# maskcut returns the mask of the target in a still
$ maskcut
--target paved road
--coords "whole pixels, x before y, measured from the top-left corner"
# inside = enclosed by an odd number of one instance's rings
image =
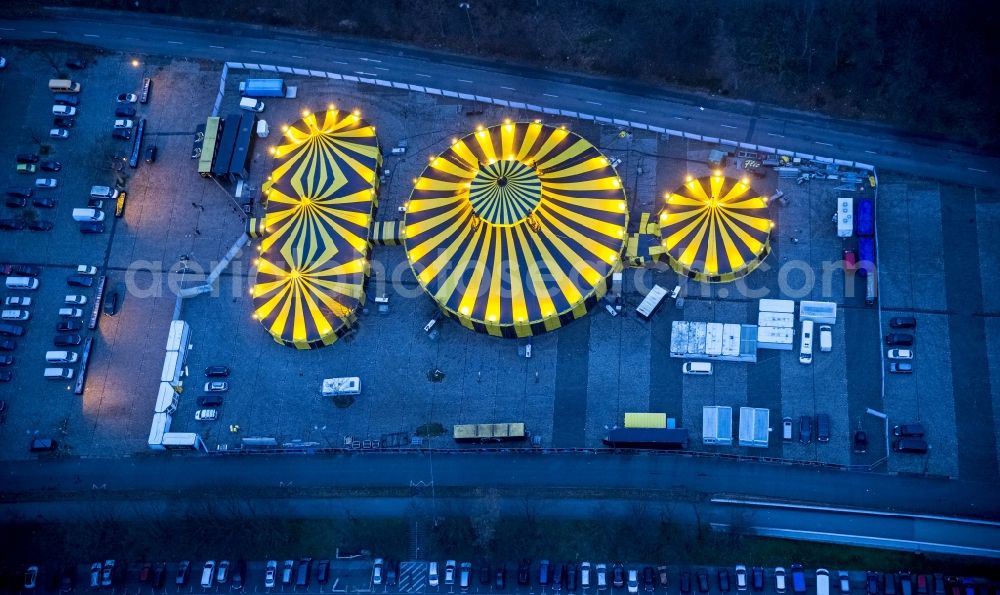
[[[245,25],[144,15],[141,23],[131,15],[93,11],[50,9],[48,19],[0,20],[0,37],[7,39],[48,39],[78,42],[124,52],[293,66],[420,85],[647,123],[670,129],[873,164],[883,169],[976,186],[1000,188],[1000,156],[982,154],[962,145],[901,133],[876,124],[837,120],[809,113],[658,88],[614,79],[558,73],[522,66],[426,51],[379,41],[355,39],[325,39],[318,35]]]
[[[707,495],[738,493],[744,497],[803,502],[886,511],[948,515],[1000,520],[1000,501],[995,496],[995,485],[948,479],[821,470],[808,467],[725,460],[712,460],[685,456],[497,453],[435,454],[344,455],[212,457],[165,456],[112,459],[67,459],[48,461],[0,462],[0,497],[6,492],[17,494],[89,491],[93,485],[104,486],[109,492],[136,491],[202,492],[223,489],[247,490],[248,497],[256,488],[276,488],[290,485],[299,490],[334,488],[409,488],[416,485],[434,485],[436,489],[478,487],[537,489],[623,490],[645,494],[691,492]]]

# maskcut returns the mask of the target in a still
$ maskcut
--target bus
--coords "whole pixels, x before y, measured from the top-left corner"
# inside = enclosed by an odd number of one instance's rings
[[[811,320],[803,320],[801,334],[799,360],[801,364],[810,364],[812,361],[812,355],[813,349],[812,342],[814,327],[814,322]]]
[[[198,172],[202,177],[210,177],[215,156],[216,147],[220,128],[220,117],[209,117],[206,124],[201,154],[199,159]]]

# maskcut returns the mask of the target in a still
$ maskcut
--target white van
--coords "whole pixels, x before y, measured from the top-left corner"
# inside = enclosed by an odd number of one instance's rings
[[[38,288],[39,280],[32,277],[8,277],[5,282],[7,289],[22,289],[33,290]]]
[[[684,362],[682,369],[683,374],[694,375],[709,375],[713,374],[713,365],[709,362]]]
[[[8,310],[3,310],[0,314],[0,319],[14,321],[19,321],[28,320],[30,316],[29,312],[27,310],[15,309],[10,309]]]
[[[816,570],[816,595],[829,595],[829,571],[821,568]]]
[[[830,352],[832,349],[832,327],[829,325],[820,325],[820,348],[821,352]]]
[[[90,193],[90,197],[100,199],[105,199],[112,200],[118,197],[118,191],[109,187],[96,185],[91,187]]]
[[[262,112],[265,108],[264,102],[250,97],[245,97],[240,100],[239,107],[242,109],[255,112]]]
[[[73,219],[78,222],[95,221],[103,221],[105,218],[105,212],[92,208],[74,208],[72,212]]]
[[[47,351],[45,357],[47,363],[74,363],[78,361],[79,357],[77,353],[69,351]]]
[[[809,320],[804,320],[802,326],[799,360],[801,364],[811,364],[812,360],[812,352],[813,348],[812,344],[814,325],[813,321]]]
[[[72,379],[74,371],[70,368],[52,367],[48,367],[44,369],[44,378],[50,380]]]

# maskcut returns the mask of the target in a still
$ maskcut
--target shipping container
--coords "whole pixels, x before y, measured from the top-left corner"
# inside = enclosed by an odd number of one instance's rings
[[[703,408],[703,443],[707,445],[732,445],[732,408],[727,406],[707,406]]]
[[[861,199],[857,205],[857,212],[855,220],[855,230],[857,235],[866,237],[874,235],[874,205],[872,201],[868,199]]]

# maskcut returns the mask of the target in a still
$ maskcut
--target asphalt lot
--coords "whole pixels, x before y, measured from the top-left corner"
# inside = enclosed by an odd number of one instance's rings
[[[368,439],[405,446],[421,424],[523,421],[542,447],[592,447],[630,411],[664,411],[692,432],[692,449],[854,465],[870,465],[885,456],[882,421],[864,413],[867,407],[888,412],[891,424],[921,420],[930,427],[930,456],[890,455],[888,470],[996,479],[997,385],[979,381],[987,368],[996,371],[997,333],[990,333],[996,308],[996,246],[989,241],[996,203],[991,194],[960,192],[961,214],[948,213],[951,189],[891,176],[880,189],[879,214],[883,320],[894,313],[915,313],[919,320],[916,373],[906,378],[888,377],[882,401],[877,312],[858,297],[845,298],[841,273],[811,284],[807,270],[822,271],[824,261],[837,261],[844,245],[831,222],[838,182],[779,180],[772,174],[754,185],[765,196],[777,188],[789,195],[788,206],[773,205],[772,256],[745,283],[776,298],[783,282],[798,299],[828,299],[841,304],[832,353],[818,353],[812,366],[799,365],[796,352],[761,351],[758,364],[718,364],[714,377],[681,376],[680,361],[667,357],[670,322],[675,319],[754,323],[757,306],[734,285],[689,285],[684,309],[668,304],[647,324],[630,313],[652,282],[671,287],[679,281],[671,270],[626,272],[626,315],[614,318],[599,310],[563,329],[532,339],[532,358],[520,356],[524,343],[481,336],[446,321],[435,341],[421,330],[436,308],[418,288],[399,247],[374,249],[372,296],[389,293],[389,312],[380,314],[372,303],[361,313],[357,334],[326,349],[302,352],[278,346],[251,317],[252,246],[227,269],[213,294],[185,301],[181,316],[192,325],[189,379],[171,430],[200,432],[211,449],[237,447],[244,436],[274,437],[280,443],[335,447]],[[144,451],[176,286],[196,284],[245,228],[231,198],[214,182],[198,177],[190,154],[194,127],[209,114],[219,71],[215,65],[144,58],[136,68],[122,55],[108,55],[82,72],[81,114],[69,140],[51,143],[63,164],[53,233],[6,232],[0,258],[45,266],[29,330],[16,354],[15,381],[1,391],[11,406],[0,439],[3,457],[24,458],[26,436],[58,433],[67,453],[116,456]],[[406,138],[409,148],[404,158],[387,157],[378,218],[393,219],[428,157],[477,124],[535,115],[495,108],[470,118],[463,103],[395,90],[294,78],[298,99],[268,100],[264,116],[274,130],[308,107],[357,107],[378,127],[380,144],[387,148]],[[118,317],[102,317],[84,397],[66,408],[63,388],[39,381],[56,303],[63,293],[60,278],[75,264],[99,264],[117,287],[130,287]],[[102,236],[78,236],[67,213],[85,199],[89,185],[115,180],[102,155],[115,152],[107,131],[116,91],[135,91],[143,75],[155,77],[152,102],[143,109],[149,137],[161,149],[158,162],[129,172],[127,213]],[[708,145],[677,138],[619,137],[617,128],[550,118],[549,123],[568,125],[617,158],[633,214],[655,208],[657,196],[678,186],[686,173],[704,175]],[[773,433],[768,449],[700,446],[701,407],[715,405],[770,407]],[[1,84],[31,88],[31,93],[4,93],[4,121],[15,133],[3,147],[4,163],[30,146],[31,133],[49,129],[50,92],[17,65],[5,70]],[[202,368],[217,363],[231,366],[230,389],[217,422],[194,421]],[[830,414],[833,434],[830,444],[781,443],[780,419],[818,413]],[[352,406],[341,410],[318,394],[323,377],[360,375],[364,391]],[[255,191],[269,171],[268,139],[257,139],[249,186]],[[871,447],[865,455],[852,455],[849,435],[859,424],[869,432]],[[220,116],[236,111],[235,84],[246,76],[232,72]],[[953,340],[971,344],[978,360],[951,357]],[[957,438],[965,427],[977,437],[967,449]],[[954,279],[976,279],[981,297],[968,290]],[[964,216],[973,217],[978,234],[963,233]],[[430,438],[431,446],[453,447],[450,437]],[[176,274],[182,255],[188,258],[191,273]],[[446,376],[432,383],[426,374],[438,367]],[[985,415],[990,421],[988,432],[975,424]],[[979,335],[967,333],[967,324],[978,325]]]

